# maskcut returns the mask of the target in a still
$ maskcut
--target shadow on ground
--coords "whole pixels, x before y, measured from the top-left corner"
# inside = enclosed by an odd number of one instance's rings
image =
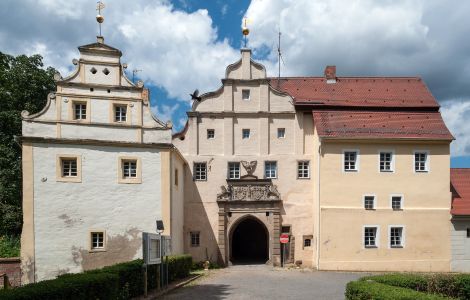
[[[204,285],[186,286],[164,296],[163,299],[182,299],[184,300],[188,299],[192,300],[201,299],[213,300],[226,299],[230,294],[230,285],[222,284],[206,284]]]

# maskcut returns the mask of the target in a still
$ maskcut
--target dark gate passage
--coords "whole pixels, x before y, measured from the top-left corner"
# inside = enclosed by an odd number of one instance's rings
[[[236,264],[265,263],[268,259],[268,233],[264,225],[260,222],[252,218],[247,218],[238,224],[234,230],[232,235],[231,252],[231,259],[232,263]]]

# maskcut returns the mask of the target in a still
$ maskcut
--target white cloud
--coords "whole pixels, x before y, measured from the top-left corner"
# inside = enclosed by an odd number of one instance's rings
[[[164,122],[166,122],[173,119],[173,114],[177,111],[179,107],[179,103],[177,103],[172,106],[163,104],[162,104],[160,108],[157,106],[151,108],[153,113],[161,120]]]
[[[456,140],[452,142],[451,147],[451,154],[454,156],[459,156],[470,155],[470,127],[468,121],[470,118],[470,102],[456,101],[450,101],[443,104],[441,108],[442,115],[449,129],[453,134]]]

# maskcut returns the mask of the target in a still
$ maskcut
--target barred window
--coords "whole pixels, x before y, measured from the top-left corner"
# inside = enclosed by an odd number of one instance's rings
[[[231,179],[240,179],[240,163],[238,162],[229,162],[228,165],[228,178]]]
[[[213,129],[207,129],[207,139],[214,139],[215,137],[215,130]]]
[[[207,180],[207,166],[205,162],[201,163],[194,163],[194,180],[203,181],[203,180]]]
[[[390,230],[390,246],[400,248],[398,247],[403,247],[403,227],[391,227]]]
[[[375,209],[375,196],[365,196],[364,199],[364,208],[367,210],[371,210]]]
[[[344,154],[344,171],[357,171],[357,162],[358,152],[356,151],[345,151]]]
[[[265,178],[270,179],[277,178],[277,162],[275,161],[266,161],[265,164]]]
[[[380,152],[380,172],[392,172],[393,170],[392,159],[393,161],[393,153],[391,152]]]
[[[392,196],[391,203],[392,209],[395,210],[401,210],[402,208],[402,197],[400,196]]]
[[[199,247],[200,243],[200,233],[198,232],[190,232],[190,239],[191,247]]]
[[[306,238],[305,240],[304,238],[304,247],[311,247],[311,240],[310,238]]]
[[[77,158],[63,158],[61,159],[62,173],[62,177],[75,177],[78,175],[77,166]]]
[[[137,161],[135,160],[124,160],[122,163],[123,173],[122,171],[123,177],[124,178],[126,179],[131,178],[136,178],[137,176]]]
[[[415,152],[414,155],[415,168],[415,172],[427,172],[428,170],[428,153],[426,152]]]
[[[127,118],[127,106],[125,105],[116,105],[115,108],[115,122],[126,122]]]
[[[364,230],[364,245],[366,248],[369,247],[377,247],[377,227],[365,227]]]
[[[84,120],[87,118],[86,113],[87,111],[86,107],[86,103],[75,103],[74,106],[74,119],[77,120]]]
[[[103,249],[104,247],[104,232],[91,232],[91,249]]]
[[[308,178],[310,177],[309,166],[309,161],[299,161],[298,164],[298,178]]]

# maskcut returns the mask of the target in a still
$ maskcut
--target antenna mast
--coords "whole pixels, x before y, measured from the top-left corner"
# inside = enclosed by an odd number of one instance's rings
[[[284,66],[284,63],[281,50],[281,32],[279,28],[278,37],[278,72],[278,87],[280,86],[281,68],[281,61]]]

